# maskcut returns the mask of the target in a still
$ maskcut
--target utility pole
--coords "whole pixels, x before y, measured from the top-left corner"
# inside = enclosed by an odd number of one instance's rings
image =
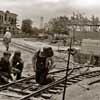
[[[72,37],[70,40],[70,46],[68,54],[68,60],[66,70],[66,74],[64,84],[64,90],[62,100],[65,100],[66,86],[68,79],[68,73],[70,60],[71,49],[72,41]]]

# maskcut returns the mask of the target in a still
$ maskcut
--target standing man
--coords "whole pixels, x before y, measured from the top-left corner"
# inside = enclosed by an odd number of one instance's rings
[[[14,55],[11,60],[12,71],[16,76],[17,81],[18,80],[21,79],[22,70],[23,70],[24,63],[21,57],[21,52],[19,51],[15,51]]]
[[[11,72],[11,69],[9,59],[11,55],[11,53],[7,51],[3,53],[3,57],[1,57],[0,62],[0,82],[3,84],[9,83],[9,79],[11,79],[11,74],[10,76]]]
[[[9,44],[11,41],[11,31],[10,33],[9,28],[7,28],[6,31],[5,35],[4,33],[3,41],[6,48],[6,51],[10,50],[9,49]]]
[[[36,73],[36,82],[40,84],[40,85],[44,85],[49,83],[53,81],[55,79],[48,77],[48,73],[50,69],[53,65],[53,61],[52,58],[54,54],[52,48],[50,47],[44,47],[43,50],[39,50],[38,53],[37,51],[32,60],[35,73]]]

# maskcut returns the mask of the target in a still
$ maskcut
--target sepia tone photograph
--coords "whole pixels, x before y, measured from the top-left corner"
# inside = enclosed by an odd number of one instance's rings
[[[0,100],[100,100],[100,1],[98,0],[0,0]]]

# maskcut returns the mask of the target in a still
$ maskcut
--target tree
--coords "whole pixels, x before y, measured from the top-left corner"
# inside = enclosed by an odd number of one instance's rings
[[[37,27],[33,27],[33,32],[36,36],[39,32],[39,29]]]
[[[68,26],[67,28],[68,25],[67,24],[69,20],[68,17],[64,16],[59,16],[61,17],[54,18],[50,20],[48,24],[49,24],[49,29],[52,33],[63,34],[68,34]]]
[[[32,34],[33,33],[32,24],[32,20],[28,19],[26,19],[22,21],[22,25],[21,30],[26,33]]]

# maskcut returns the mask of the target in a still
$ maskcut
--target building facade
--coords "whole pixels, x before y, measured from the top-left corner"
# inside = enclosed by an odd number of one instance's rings
[[[13,13],[11,13],[8,11],[5,12],[1,11],[0,12],[0,34],[4,34],[6,30],[6,28],[10,28],[9,29],[14,35],[17,31],[16,23],[17,19],[17,15]]]

